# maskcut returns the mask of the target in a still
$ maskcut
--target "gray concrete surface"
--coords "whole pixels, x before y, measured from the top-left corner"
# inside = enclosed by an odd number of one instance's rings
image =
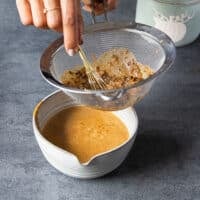
[[[39,100],[54,90],[40,76],[38,67],[40,55],[47,45],[59,35],[51,32],[37,30],[31,27],[25,28],[19,23],[14,0],[2,0],[0,4],[0,200],[7,200],[121,200],[200,200],[200,194],[200,71],[200,39],[188,46],[177,50],[177,59],[175,65],[163,76],[157,82],[150,94],[140,103],[136,107],[140,121],[139,133],[134,146],[127,159],[119,168],[112,173],[102,178],[94,180],[79,180],[68,177],[60,173],[50,166],[44,158],[37,144],[33,134],[31,121],[33,108]],[[131,17],[134,7],[130,8],[129,3],[134,1],[123,1],[120,10],[116,15],[120,18]]]

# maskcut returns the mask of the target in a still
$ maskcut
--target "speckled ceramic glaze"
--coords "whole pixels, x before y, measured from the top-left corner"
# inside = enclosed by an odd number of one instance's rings
[[[137,129],[138,125],[138,121],[136,113],[132,108],[128,108],[123,110],[112,112],[118,117],[119,117],[128,129],[130,136],[127,142],[116,148],[110,151],[97,155],[90,160],[86,163],[80,163],[76,156],[56,146],[43,137],[40,131],[50,117],[64,108],[74,106],[78,104],[71,98],[62,92],[58,91],[43,99],[36,107],[33,114],[33,127],[36,139],[43,154],[50,164],[63,173],[73,177],[80,178],[96,178],[104,175],[110,172],[119,166],[123,162],[132,146],[135,139]]]

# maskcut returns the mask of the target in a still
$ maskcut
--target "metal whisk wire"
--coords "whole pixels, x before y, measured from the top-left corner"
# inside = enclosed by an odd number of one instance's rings
[[[104,81],[101,77],[96,71],[91,64],[87,58],[86,54],[85,53],[81,47],[80,45],[79,48],[79,54],[81,59],[82,59],[86,72],[88,79],[88,81],[92,89],[97,90],[97,89],[101,89],[105,90],[106,89],[106,85]]]
[[[105,90],[107,87],[105,82],[104,81],[93,66],[91,64],[87,58],[87,57],[81,46],[79,46],[79,52],[80,58],[81,58],[85,68],[88,79],[88,81],[92,89],[97,90],[97,89],[101,89]],[[103,4],[104,11],[104,15],[105,21],[108,21],[107,12],[107,0],[91,0],[92,12],[91,11],[92,23],[95,24],[96,22],[96,15],[94,10],[95,8],[95,3],[99,3]]]

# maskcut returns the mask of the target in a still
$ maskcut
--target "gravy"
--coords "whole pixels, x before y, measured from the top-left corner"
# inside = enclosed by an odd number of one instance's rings
[[[112,113],[107,111],[102,111],[83,106],[77,106],[73,107],[67,108],[59,112],[49,119],[43,129],[42,132],[45,138],[57,146],[66,150],[76,155],[81,163],[87,162],[94,156],[98,154],[115,148],[125,142],[129,137],[128,131],[126,127],[119,118]]]

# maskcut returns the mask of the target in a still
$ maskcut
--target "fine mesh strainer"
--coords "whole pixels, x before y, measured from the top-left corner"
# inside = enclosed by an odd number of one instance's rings
[[[161,73],[165,71],[173,64],[176,55],[174,44],[168,36],[162,32],[152,27],[140,24],[132,23],[113,23],[107,22],[105,23],[100,23],[91,25],[87,28],[83,37],[84,41],[83,47],[86,52],[89,59],[92,54],[98,56],[110,49],[118,47],[123,47],[127,48],[134,53],[137,60],[143,64],[148,65],[156,72],[150,77],[145,80],[133,85],[123,88],[112,90],[81,90],[64,86],[60,81],[61,76],[65,69],[70,69],[82,63],[78,55],[71,57],[66,54],[62,37],[54,42],[46,49],[41,58],[41,72],[46,81],[47,81],[54,86],[73,98],[78,104],[92,106],[104,110],[119,110],[133,105],[144,97],[149,91],[154,81]]]

